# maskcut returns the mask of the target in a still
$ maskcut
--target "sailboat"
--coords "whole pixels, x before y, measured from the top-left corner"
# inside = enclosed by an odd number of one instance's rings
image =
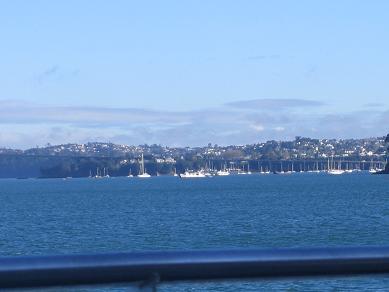
[[[268,174],[271,172],[267,171],[264,171],[262,165],[260,168],[260,172],[258,173],[263,174]]]
[[[319,163],[317,160],[315,166],[316,166],[315,170],[312,172],[319,173],[320,173],[319,167]]]
[[[283,169],[283,165],[281,160],[280,162],[280,170],[279,174],[285,174],[285,171]]]
[[[245,171],[245,164],[242,165],[242,169],[239,169],[237,174],[242,175],[252,174],[251,173],[251,171],[249,169],[249,164],[247,161],[247,171]]]
[[[385,168],[384,166],[383,168],[381,162],[378,162],[378,166],[374,169],[376,169],[376,172],[380,172],[384,170]]]
[[[373,164],[373,161],[371,161],[370,170],[369,168],[369,173],[370,173],[374,174],[378,172],[383,171],[383,170],[380,166],[380,162],[378,162],[378,167],[376,162],[376,164]]]
[[[287,174],[291,174],[295,172],[294,169],[293,162],[290,164],[291,166],[290,170],[289,168],[289,164],[288,166],[288,170],[284,173]]]
[[[102,177],[100,173],[100,169],[98,168],[97,167],[96,172],[95,178],[101,178]]]
[[[250,171],[249,161],[247,164],[247,174],[249,174],[249,175],[253,173]]]
[[[224,165],[223,169],[220,170],[216,172],[216,175],[219,176],[226,176],[230,175],[230,172],[226,169],[226,165]]]
[[[137,176],[137,177],[142,178],[148,178],[152,176],[146,172],[145,169],[144,163],[144,159],[143,152],[141,156],[140,172]]]
[[[354,170],[350,169],[349,162],[347,162],[347,169],[344,171],[347,173],[352,173],[353,171]]]
[[[103,176],[105,178],[110,178],[110,175],[108,173],[108,167],[107,170],[104,166],[103,173],[104,173]]]
[[[302,173],[306,172],[305,162],[304,160],[300,167],[300,173]]]
[[[331,169],[328,170],[328,174],[335,175],[340,175],[344,173],[344,172],[341,168],[341,160],[338,164],[338,168],[336,170],[334,166],[335,164],[335,162],[333,160],[333,155],[332,158]]]
[[[374,167],[373,160],[371,160],[369,169],[369,173],[373,173],[373,174],[377,172]]]

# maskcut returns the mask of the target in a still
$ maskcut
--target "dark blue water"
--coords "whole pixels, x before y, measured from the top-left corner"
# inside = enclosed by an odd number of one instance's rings
[[[355,175],[334,176],[311,174],[294,174],[296,175],[240,176],[219,177],[203,179],[181,180],[175,177],[154,177],[150,179],[118,178],[96,180],[92,179],[46,180],[0,180],[0,256],[80,253],[126,251],[226,248],[295,247],[355,245],[389,245],[389,176]],[[159,291],[266,291],[270,290],[301,291],[389,290],[389,278],[365,277],[300,280],[188,283],[161,285]]]

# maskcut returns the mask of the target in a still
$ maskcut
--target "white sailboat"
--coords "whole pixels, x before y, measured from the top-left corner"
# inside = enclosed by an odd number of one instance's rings
[[[152,176],[145,171],[144,161],[144,157],[142,152],[141,159],[140,172],[137,176],[137,177],[142,178],[148,178]]]
[[[250,170],[249,163],[248,161],[247,166],[247,174],[251,175],[252,173]]]
[[[338,168],[336,169],[334,165],[335,162],[333,160],[333,155],[332,158],[331,169],[328,170],[328,174],[335,175],[339,175],[344,174],[344,172],[341,168],[341,162],[338,163]]]
[[[347,167],[345,171],[347,173],[352,173],[353,171],[354,170],[350,169],[349,162],[347,162]]]
[[[230,175],[230,172],[226,170],[220,170],[216,172],[216,175],[219,176],[226,176]]]
[[[264,170],[262,166],[261,165],[259,174],[269,174],[270,172],[271,171]]]
[[[280,169],[279,174],[285,174],[285,172],[283,169],[282,159],[280,162]]]
[[[271,174],[271,166],[269,163],[269,166],[265,168],[265,169],[262,173],[262,167],[261,169],[261,173],[266,174]]]
[[[369,169],[369,173],[372,173],[373,174],[377,172],[373,165],[373,160],[371,160]]]
[[[319,167],[319,163],[317,160],[315,166],[316,164],[316,169],[312,172],[319,173],[320,173]]]
[[[104,166],[103,173],[103,177],[106,178],[110,178],[110,176],[108,172],[108,167],[107,170]]]
[[[226,176],[230,175],[230,172],[227,170],[225,165],[224,165],[223,169],[220,170],[216,172],[216,175],[219,176]]]
[[[381,166],[379,161],[377,166],[377,162],[376,164],[373,164],[373,161],[371,161],[371,165],[369,171],[369,173],[375,174],[376,173],[385,170],[379,166]]]
[[[102,178],[101,174],[100,173],[100,169],[98,168],[97,167],[96,172],[95,178]]]
[[[288,165],[288,170],[284,173],[287,174],[291,174],[295,172],[294,170],[293,161],[291,164],[291,168],[289,171],[289,167]]]
[[[237,172],[238,175],[245,175],[252,174],[252,173],[249,168],[249,164],[247,161],[247,172],[245,169],[245,164],[243,161],[242,169],[239,168]]]
[[[335,175],[339,175],[344,174],[344,171],[342,170],[337,169],[333,169],[329,171],[328,170],[328,174]]]

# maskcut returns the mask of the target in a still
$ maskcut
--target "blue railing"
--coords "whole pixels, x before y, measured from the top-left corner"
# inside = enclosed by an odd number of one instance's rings
[[[84,285],[139,282],[155,284],[159,282],[172,281],[247,278],[290,277],[309,276],[324,276],[370,274],[389,273],[389,247],[342,247],[340,248],[304,248],[282,249],[204,251],[156,252],[79,255],[43,256],[31,257],[6,257],[0,258],[0,288],[46,287],[53,286]]]

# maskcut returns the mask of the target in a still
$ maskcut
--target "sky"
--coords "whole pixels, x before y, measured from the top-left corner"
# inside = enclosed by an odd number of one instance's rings
[[[221,145],[257,143],[268,140],[290,140],[297,136],[306,136],[314,138],[354,138],[384,136],[389,132],[389,32],[389,1],[320,0],[316,1],[215,0],[211,1],[74,1],[42,1],[0,0],[0,147],[27,148],[45,144],[80,143],[95,141],[133,144],[154,143],[171,146],[198,146],[213,142]]]

